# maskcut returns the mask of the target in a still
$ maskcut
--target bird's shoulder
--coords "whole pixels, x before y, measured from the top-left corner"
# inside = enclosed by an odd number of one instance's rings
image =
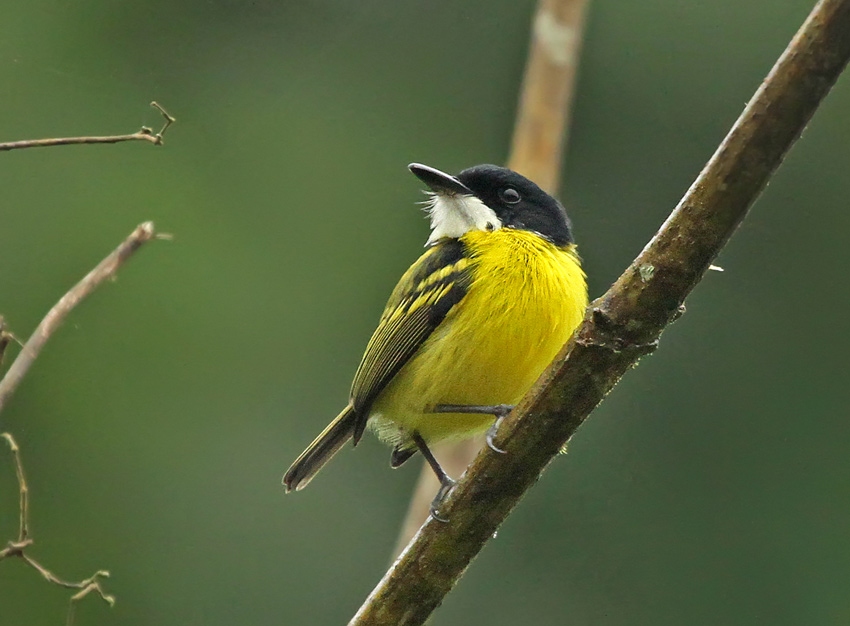
[[[382,323],[389,318],[425,306],[437,307],[433,314],[445,313],[463,297],[469,285],[472,260],[464,243],[458,239],[445,239],[429,247],[408,269],[402,276],[391,293],[381,317]]]

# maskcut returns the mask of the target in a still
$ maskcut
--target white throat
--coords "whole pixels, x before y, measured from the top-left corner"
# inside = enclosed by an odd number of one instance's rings
[[[453,195],[432,193],[427,208],[430,218],[430,223],[432,231],[427,241],[426,246],[431,244],[444,237],[457,238],[472,230],[496,230],[501,228],[502,224],[493,210],[473,195]]]

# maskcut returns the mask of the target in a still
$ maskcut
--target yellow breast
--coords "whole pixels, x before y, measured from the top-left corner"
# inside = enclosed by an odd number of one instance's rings
[[[530,232],[506,228],[493,232],[471,231],[461,238],[469,253],[472,281],[467,294],[449,313],[443,322],[377,398],[370,413],[370,421],[381,438],[394,445],[409,440],[409,432],[418,431],[428,444],[445,439],[466,437],[485,430],[494,419],[485,415],[427,413],[426,407],[438,404],[516,404],[565,343],[582,319],[587,302],[585,277],[574,247],[559,248]]]

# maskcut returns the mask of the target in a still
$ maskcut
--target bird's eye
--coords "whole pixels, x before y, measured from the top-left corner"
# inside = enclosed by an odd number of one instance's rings
[[[521,196],[515,189],[511,188],[507,188],[500,191],[500,196],[503,201],[509,204],[513,204],[517,203],[521,200]]]

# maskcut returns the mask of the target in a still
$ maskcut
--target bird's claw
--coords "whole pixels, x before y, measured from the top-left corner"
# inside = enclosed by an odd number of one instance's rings
[[[446,476],[439,489],[430,506],[430,516],[436,521],[443,523],[448,523],[448,518],[442,517],[439,514],[439,507],[450,493],[456,484],[457,482]]]
[[[486,442],[488,447],[495,452],[501,454],[507,453],[506,451],[496,446],[494,440],[498,432],[499,427],[502,422],[510,413],[515,406],[503,404],[502,405],[493,406],[493,414],[496,418],[494,422],[486,432]]]
[[[486,442],[488,447],[493,451],[497,453],[502,454],[506,453],[506,451],[496,446],[494,442],[494,439],[498,432],[499,425],[504,418],[502,417],[497,417],[497,418],[487,431],[486,434]]]

